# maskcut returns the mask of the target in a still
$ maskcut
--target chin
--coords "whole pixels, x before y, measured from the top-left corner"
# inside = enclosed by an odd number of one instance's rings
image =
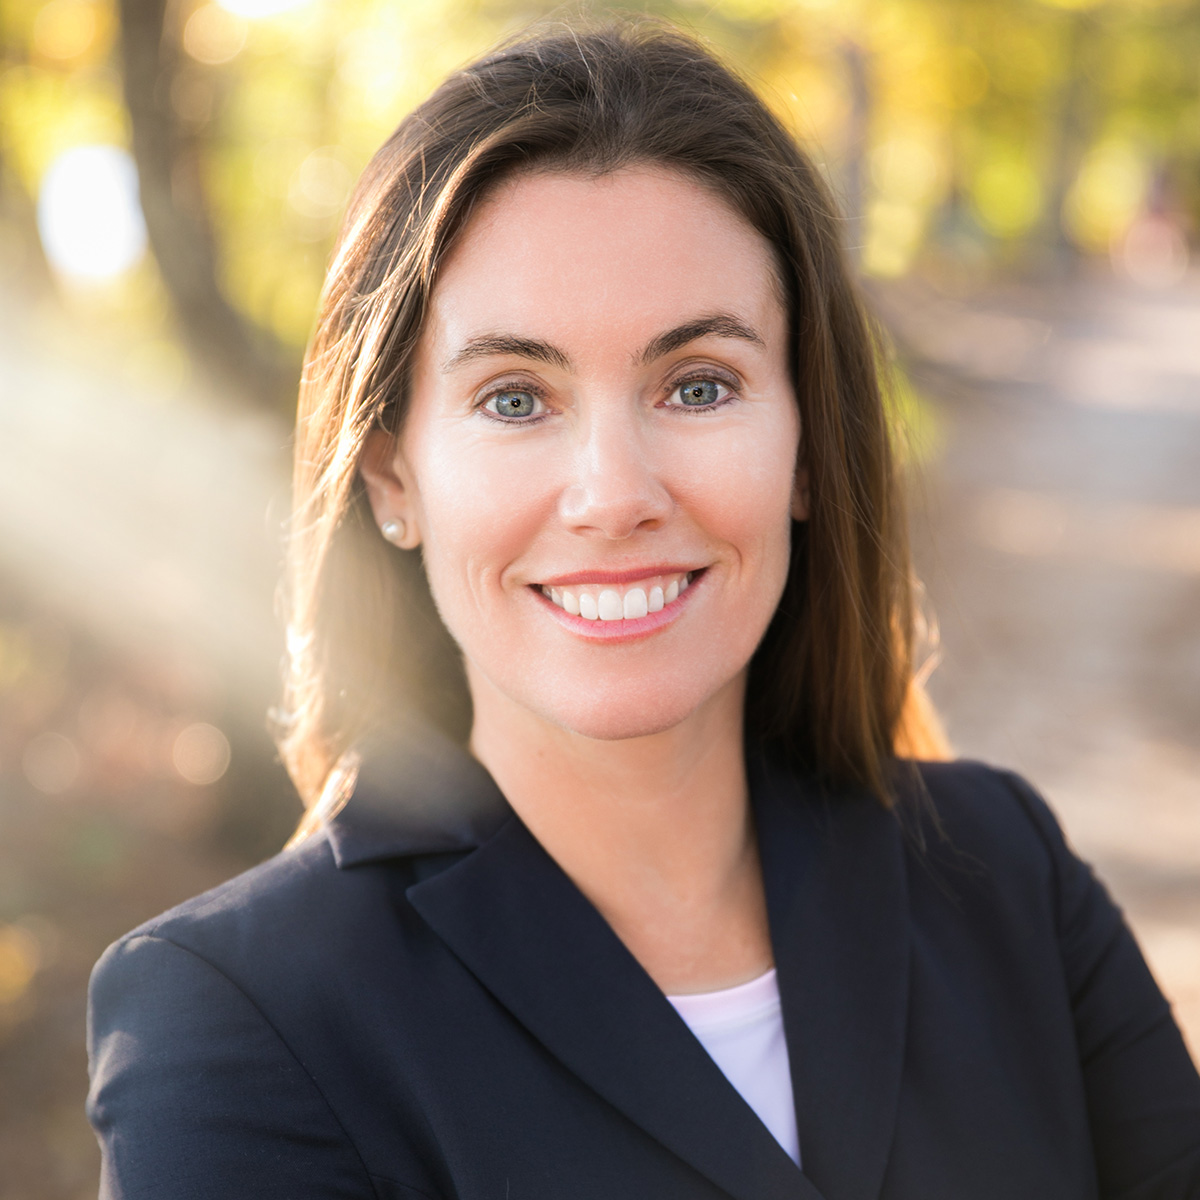
[[[619,741],[651,736],[675,728],[699,709],[720,687],[705,687],[700,681],[676,682],[674,686],[663,686],[661,679],[656,689],[642,683],[631,688],[626,681],[606,688],[602,685],[570,690],[569,695],[540,695],[538,703],[528,705],[547,721],[580,736],[599,741]],[[652,703],[647,703],[647,694],[650,690],[658,692]]]
[[[584,713],[568,713],[558,718],[555,723],[577,735],[598,741],[620,741],[652,736],[666,731],[680,724],[687,714],[672,716],[664,714],[628,713],[599,713],[591,711]]]

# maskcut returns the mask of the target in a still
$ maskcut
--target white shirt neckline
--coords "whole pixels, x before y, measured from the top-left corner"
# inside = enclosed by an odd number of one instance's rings
[[[693,1030],[699,1028],[714,1029],[743,1024],[754,1020],[773,1010],[782,1012],[775,967],[771,967],[763,974],[747,982],[714,991],[697,993],[671,994],[667,998]]]
[[[776,971],[774,967],[758,977],[742,984],[712,992],[672,995],[666,997],[722,1072],[796,1164],[801,1165],[799,1141],[792,1084]]]

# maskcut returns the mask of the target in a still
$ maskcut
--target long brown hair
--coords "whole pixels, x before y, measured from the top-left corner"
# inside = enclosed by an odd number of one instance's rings
[[[408,368],[442,259],[480,197],[499,180],[533,167],[599,174],[642,162],[686,171],[715,190],[772,245],[781,268],[790,314],[793,365],[810,485],[811,519],[794,525],[790,573],[778,611],[751,663],[746,717],[748,742],[770,745],[829,780],[858,782],[887,801],[889,763],[896,752],[933,756],[942,746],[932,712],[913,680],[913,587],[889,421],[879,382],[879,347],[843,256],[836,207],[814,166],[751,88],[696,41],[656,22],[626,22],[590,29],[559,27],[528,34],[449,78],[405,119],[368,165],[351,200],[327,278],[301,384],[295,455],[294,514],[289,561],[289,666],[280,752],[310,810],[298,834],[306,834],[345,788],[345,765],[358,743],[405,705],[415,705],[459,739],[468,731],[469,703],[458,653],[437,616],[417,556],[392,549],[376,530],[356,471],[366,436],[377,425],[396,432],[403,422]]]

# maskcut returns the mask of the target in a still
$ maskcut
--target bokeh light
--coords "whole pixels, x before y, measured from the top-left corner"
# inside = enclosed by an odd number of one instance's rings
[[[185,781],[200,786],[213,784],[225,774],[231,759],[231,749],[228,740],[222,732],[211,724],[200,722],[186,726],[176,738],[172,752],[172,760],[177,771]]]
[[[220,6],[235,15],[249,19],[265,18],[278,15],[305,6],[313,0],[219,0]]]
[[[66,150],[52,162],[41,183],[37,212],[38,227],[48,260],[65,276],[95,281],[108,280],[132,268],[141,258],[146,248],[146,230],[138,199],[137,170],[129,153],[112,145],[85,145]]]
[[[33,979],[40,964],[39,945],[33,934],[18,924],[0,925],[0,1005],[9,1004],[21,997]]]
[[[306,156],[293,175],[288,187],[288,199],[291,206],[302,215],[321,221],[334,217],[341,211],[354,181],[352,172],[338,154],[335,148],[328,147],[316,150]]]
[[[80,58],[91,49],[97,38],[101,23],[98,5],[92,0],[51,0],[38,11],[33,25],[32,34],[33,44],[38,54],[48,59],[64,62]]]
[[[216,3],[205,3],[193,11],[184,26],[183,45],[186,52],[197,61],[208,66],[220,65],[233,59],[245,46],[247,35],[246,21],[241,16]]]
[[[22,766],[27,780],[38,791],[51,796],[61,795],[70,789],[79,774],[80,756],[73,742],[64,735],[55,731],[46,731],[33,738],[27,746],[22,757]]]
[[[978,171],[973,182],[972,198],[976,215],[985,229],[999,237],[1013,237],[1031,228],[1039,217],[1042,201],[1042,187],[1033,165],[1020,154],[1002,151],[989,158]]]
[[[1109,140],[1096,145],[1086,156],[1066,200],[1063,215],[1068,231],[1084,249],[1102,252],[1128,229],[1141,207],[1149,181],[1149,171],[1143,157],[1134,146],[1123,140]]]
[[[1186,236],[1178,221],[1163,214],[1147,214],[1136,219],[1122,238],[1113,241],[1113,261],[1118,270],[1136,283],[1151,289],[1167,289],[1183,281],[1188,271],[1190,255]]]

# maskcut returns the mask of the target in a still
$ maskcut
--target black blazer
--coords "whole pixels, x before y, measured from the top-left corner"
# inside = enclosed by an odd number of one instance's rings
[[[780,1148],[595,909],[513,815],[485,771],[463,754],[430,741],[404,773],[368,772],[345,809],[320,835],[126,935],[97,964],[91,987],[89,1114],[104,1149],[102,1196],[146,1199],[590,1200],[1176,1200],[1200,1197],[1200,1082],[1165,1003],[1112,901],[1066,845],[1045,804],[1018,778],[966,762],[919,768],[949,842],[908,784],[896,816],[863,794],[822,795],[809,780],[777,768],[753,768],[752,790],[794,1087],[803,1171]]]

